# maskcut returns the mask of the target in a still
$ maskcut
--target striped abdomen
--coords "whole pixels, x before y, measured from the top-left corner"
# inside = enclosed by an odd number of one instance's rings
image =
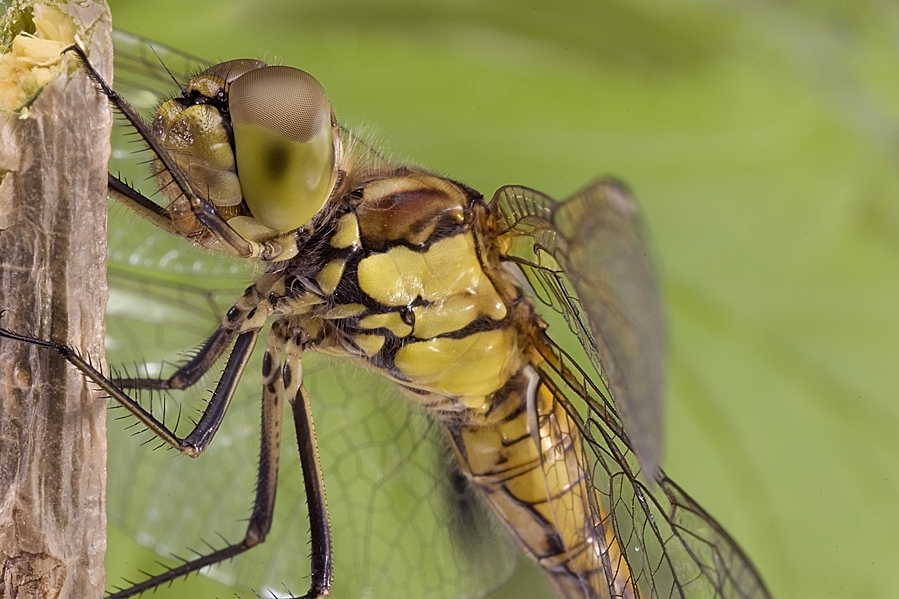
[[[464,423],[448,423],[447,427],[462,469],[525,552],[539,563],[560,596],[565,598],[610,597],[608,580],[613,582],[615,597],[634,597],[629,585],[630,576],[613,533],[608,515],[600,506],[598,493],[587,475],[580,432],[549,384],[543,379],[534,366],[528,364],[494,396],[494,409],[491,413]]]

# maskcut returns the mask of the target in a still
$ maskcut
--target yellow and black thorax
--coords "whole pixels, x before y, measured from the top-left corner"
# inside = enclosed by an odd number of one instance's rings
[[[496,237],[484,234],[492,219],[482,195],[464,185],[425,173],[402,169],[346,192],[327,220],[300,242],[297,258],[273,266],[284,277],[278,286],[283,297],[272,302],[276,311],[288,316],[285,325],[309,335],[308,347],[320,352],[353,357],[401,384],[421,402],[438,409],[433,402],[443,400],[443,410],[478,409],[520,369],[520,325],[531,313],[530,305],[500,266],[497,248],[487,245]],[[425,399],[430,392],[442,398]]]

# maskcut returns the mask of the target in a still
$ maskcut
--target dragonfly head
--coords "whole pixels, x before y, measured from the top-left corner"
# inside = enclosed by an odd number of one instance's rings
[[[182,96],[162,104],[153,123],[154,133],[185,173],[195,191],[209,199],[236,230],[249,239],[270,238],[303,226],[323,207],[335,186],[340,150],[340,140],[335,116],[324,89],[316,79],[302,70],[284,66],[269,66],[259,60],[240,59],[217,64],[194,76]]]

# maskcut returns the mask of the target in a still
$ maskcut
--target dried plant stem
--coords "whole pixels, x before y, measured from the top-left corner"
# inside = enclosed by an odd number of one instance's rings
[[[24,112],[0,115],[0,230],[0,305],[3,327],[21,333],[68,343],[95,360],[102,360],[106,295],[106,177],[112,116],[107,103],[80,68],[72,68],[48,84]],[[0,339],[0,598],[99,598],[103,596],[105,537],[105,401],[94,393],[79,374],[51,350]],[[71,16],[96,68],[109,77],[112,69],[111,20],[105,3],[55,3],[58,8]],[[8,10],[29,10],[16,5]]]

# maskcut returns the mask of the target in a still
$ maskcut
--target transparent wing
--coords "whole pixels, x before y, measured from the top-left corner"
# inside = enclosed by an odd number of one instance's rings
[[[492,203],[500,234],[509,233],[514,243],[508,256],[518,264],[539,299],[565,318],[595,368],[601,373],[614,401],[614,408],[621,416],[629,442],[648,478],[652,478],[658,465],[662,442],[662,396],[664,385],[665,324],[656,280],[636,204],[622,184],[609,180],[599,180],[561,203],[526,187],[506,186],[496,191]]]
[[[311,394],[334,537],[335,596],[479,597],[507,580],[515,566],[516,550],[477,496],[461,481],[441,431],[397,393],[392,384],[372,374],[307,353],[304,357],[305,380]],[[221,547],[220,535],[233,542],[243,535],[255,485],[259,440],[261,370],[258,357],[248,368],[220,432],[205,454],[195,461],[165,450],[129,418],[109,422],[110,447],[108,501],[109,519],[164,558],[191,555],[189,548],[203,551],[203,541]],[[165,234],[124,209],[113,208],[110,226],[110,299],[107,316],[107,361],[130,375],[166,376],[213,331],[223,314],[256,274],[247,263],[202,250],[181,239]],[[295,442],[291,439],[283,444],[275,520],[264,545],[207,573],[243,592],[305,592],[309,549],[307,513]],[[117,88],[130,101],[134,93],[150,111],[175,84],[155,55],[159,54],[179,81],[204,65],[199,61],[153,42],[154,54],[140,37],[117,33]],[[186,396],[146,395],[140,399],[181,433],[197,418],[220,370],[216,368]],[[126,172],[134,180],[143,181],[147,169],[136,163],[148,156],[123,135],[116,140],[114,171]],[[142,185],[146,194],[155,193],[152,180]],[[118,61],[124,55],[128,63],[125,70]],[[125,411],[112,409],[112,418]],[[167,61],[176,56],[175,68]]]
[[[556,418],[570,418],[573,427],[561,422],[547,431],[578,430],[580,452],[565,454],[572,470],[582,471],[587,486],[581,502],[593,529],[584,534],[595,541],[595,552],[571,557],[582,578],[576,588],[559,588],[564,595],[633,598],[712,597],[733,598],[766,598],[770,596],[756,570],[729,535],[658,467],[665,342],[663,317],[656,283],[635,203],[627,191],[615,181],[599,180],[561,203],[531,189],[514,186],[498,189],[492,204],[499,234],[509,234],[508,258],[518,265],[539,300],[564,318],[568,326],[548,326],[549,338],[537,341],[544,360],[535,364],[543,384],[562,410],[555,410]],[[564,439],[548,438],[543,444],[561,448]]]
[[[575,426],[561,425],[546,428],[550,431],[576,429],[580,438],[580,451],[566,456],[572,470],[582,471],[587,490],[582,496],[582,507],[589,516],[586,537],[592,539],[593,552],[571,556],[575,571],[582,573],[579,582],[560,588],[564,596],[639,599],[660,599],[714,597],[724,599],[770,599],[770,594],[748,558],[720,525],[659,469],[652,483],[647,484],[638,471],[637,461],[617,418],[594,379],[579,368],[569,356],[547,339],[541,352],[546,360],[536,366],[542,381],[560,408],[554,411],[557,419],[569,419]],[[560,439],[548,438],[544,443],[559,447]]]

